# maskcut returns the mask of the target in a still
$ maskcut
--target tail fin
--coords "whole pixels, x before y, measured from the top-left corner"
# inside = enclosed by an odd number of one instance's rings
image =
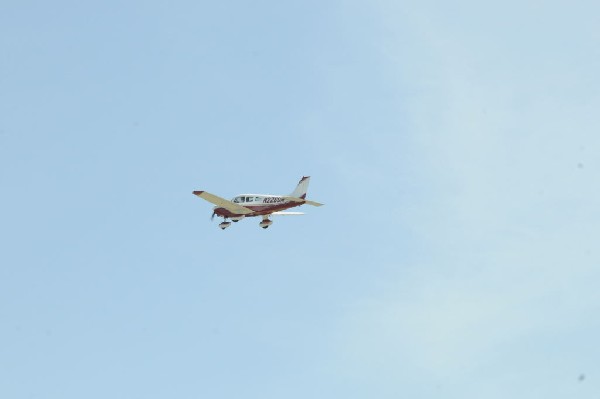
[[[304,176],[300,181],[297,186],[295,190],[289,195],[293,197],[305,199],[310,179],[310,177],[308,176]]]

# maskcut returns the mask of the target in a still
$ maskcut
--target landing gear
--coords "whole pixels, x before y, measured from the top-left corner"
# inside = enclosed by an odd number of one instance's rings
[[[242,219],[240,218],[232,218],[231,221],[228,221],[228,218],[224,217],[222,222],[217,226],[223,230],[224,230],[229,227],[230,227],[232,222],[237,222]],[[268,218],[268,215],[264,215],[262,220],[259,224],[260,228],[266,229],[274,223]]]
[[[263,220],[259,223],[259,226],[264,229],[267,229],[273,222],[267,218],[269,217],[267,216],[263,216]]]
[[[219,227],[223,230],[225,229],[231,225],[231,222],[228,222],[225,218],[223,222],[219,224]]]

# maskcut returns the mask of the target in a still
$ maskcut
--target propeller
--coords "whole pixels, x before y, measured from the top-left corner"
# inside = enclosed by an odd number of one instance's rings
[[[216,214],[216,212],[213,212],[210,219],[212,220],[210,221],[213,221]]]

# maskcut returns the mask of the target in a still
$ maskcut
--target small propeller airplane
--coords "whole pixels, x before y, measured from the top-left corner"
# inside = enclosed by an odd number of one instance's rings
[[[253,217],[262,216],[262,220],[258,225],[264,229],[268,228],[273,222],[268,218],[272,215],[303,215],[303,212],[284,212],[284,210],[306,204],[314,206],[322,206],[323,204],[305,199],[310,179],[309,175],[301,178],[296,188],[290,195],[241,194],[237,196],[230,201],[205,191],[193,191],[193,194],[215,205],[211,219],[216,215],[224,218],[223,222],[219,224],[219,227],[224,230],[232,224],[227,219],[237,222],[247,217]]]

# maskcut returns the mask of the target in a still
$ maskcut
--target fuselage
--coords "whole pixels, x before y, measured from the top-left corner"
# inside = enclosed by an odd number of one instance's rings
[[[252,210],[254,212],[244,215],[234,213],[222,207],[218,206],[214,207],[214,213],[219,216],[228,218],[243,217],[252,217],[265,215],[302,205],[304,202],[294,202],[286,200],[282,196],[258,194],[241,194],[231,199],[232,202]]]

